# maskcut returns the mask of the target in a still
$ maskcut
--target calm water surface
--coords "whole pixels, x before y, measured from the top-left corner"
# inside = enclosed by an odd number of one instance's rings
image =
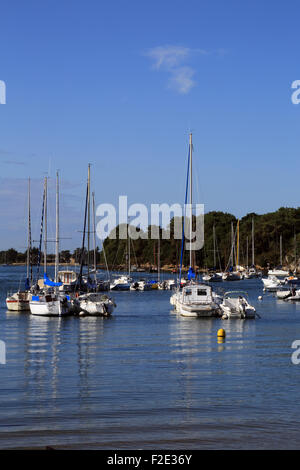
[[[261,318],[254,321],[224,321],[217,319],[184,319],[171,311],[169,291],[113,293],[117,306],[112,318],[35,318],[26,313],[6,312],[5,297],[8,289],[17,286],[24,273],[24,267],[0,267],[0,339],[6,341],[7,363],[0,366],[0,448],[41,447],[47,445],[64,448],[137,449],[298,448],[300,443],[300,413],[298,402],[300,387],[300,366],[291,364],[292,342],[300,337],[300,305],[277,300],[271,295],[266,295],[261,303],[257,298],[262,292],[262,281],[252,280],[221,284],[223,290],[246,289]],[[217,330],[222,327],[226,329],[227,336],[224,344],[217,344]]]

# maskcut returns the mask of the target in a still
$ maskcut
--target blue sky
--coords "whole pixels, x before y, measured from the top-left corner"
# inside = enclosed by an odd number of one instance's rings
[[[0,52],[0,79],[5,81],[7,89],[7,103],[0,106],[0,250],[12,246],[22,250],[26,244],[24,226],[26,211],[26,179],[30,176],[32,180],[34,226],[38,232],[41,201],[42,179],[47,172],[54,178],[56,168],[60,170],[62,185],[61,207],[63,236],[73,238],[62,242],[62,247],[79,245],[88,161],[92,164],[92,181],[97,203],[105,202],[116,203],[119,195],[128,195],[129,203],[183,202],[189,130],[193,132],[195,172],[195,196],[208,210],[224,210],[240,216],[253,211],[260,213],[275,210],[281,206],[298,206],[298,193],[300,138],[300,107],[291,103],[291,83],[300,78],[298,54],[300,8],[296,1],[279,2],[263,1],[155,1],[47,1],[12,1],[1,5]]]

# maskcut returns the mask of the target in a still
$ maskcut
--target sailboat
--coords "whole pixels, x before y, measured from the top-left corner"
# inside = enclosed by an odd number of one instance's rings
[[[245,273],[245,277],[246,279],[250,279],[255,278],[259,276],[259,274],[256,269],[255,264],[255,260],[254,255],[255,257],[254,250],[254,219],[252,216],[252,236],[251,234],[252,242],[252,263],[250,267],[248,265],[248,236],[247,239],[247,260],[246,265],[247,263],[247,268]]]
[[[229,261],[229,265],[225,271],[222,276],[223,281],[235,281],[240,280],[244,278],[244,275],[241,273],[239,263],[239,221],[238,219],[237,226],[236,234],[237,236],[236,255],[235,262],[235,267],[236,269],[234,271],[234,262],[235,240],[235,235],[233,227],[233,221],[231,224],[231,251]]]
[[[289,271],[282,269],[283,260],[282,251],[282,235],[280,235],[280,266],[270,270],[268,270],[268,276],[276,276],[276,277],[281,279],[286,277],[290,275]]]
[[[158,274],[157,279],[157,286],[159,290],[171,290],[175,288],[176,287],[176,283],[174,278],[168,279],[161,279],[160,273],[161,269],[161,262],[160,257],[161,253],[160,244],[160,235],[161,237],[160,229],[161,231],[160,226],[158,229],[158,252],[157,257],[158,255],[157,270]]]
[[[126,275],[122,275],[113,280],[110,284],[110,290],[126,291],[133,290],[137,290],[135,289],[131,289],[132,284],[131,271],[131,252],[130,247],[131,249],[130,243],[131,239],[130,238],[129,227],[130,227],[128,222],[127,227],[127,250],[126,255],[128,270],[128,274]]]
[[[7,295],[6,302],[7,309],[11,311],[27,311],[31,308],[29,307],[30,291],[30,285],[32,281],[32,270],[30,257],[31,255],[31,225],[30,192],[30,177],[28,183],[28,222],[27,257],[27,275],[25,285],[25,290],[19,290],[13,293],[9,292]]]
[[[202,276],[202,280],[206,282],[221,282],[222,280],[222,273],[217,273],[216,270],[216,240],[215,223],[213,226],[213,246],[214,262],[214,266],[213,270],[208,272],[203,275]]]
[[[55,252],[55,276],[54,281],[50,280],[46,272],[47,264],[47,178],[45,178],[43,203],[45,220],[45,237],[44,244],[45,248],[44,255],[44,285],[41,292],[37,292],[31,296],[31,299],[29,303],[30,309],[32,315],[47,316],[61,316],[69,314],[71,310],[70,296],[66,295],[62,292],[59,291],[59,287],[63,284],[58,280],[59,258],[59,176],[57,171],[56,176],[56,234],[55,243],[56,247]],[[43,218],[42,216],[42,221],[40,243],[40,249],[43,230]]]
[[[175,311],[186,317],[211,317],[217,314],[219,307],[217,303],[211,287],[205,284],[199,283],[195,281],[195,273],[193,267],[193,252],[190,248],[190,265],[188,275],[189,283],[180,290],[181,280],[182,265],[184,242],[184,228],[183,230],[181,253],[180,271],[179,286],[174,294],[170,297],[170,302],[173,306]],[[193,214],[192,209],[192,152],[193,148],[192,141],[192,134],[189,135],[189,153],[187,175],[186,197],[185,204],[187,203],[188,183],[190,187],[189,204],[190,202],[190,221],[189,225],[190,239],[190,244],[192,241],[192,218]]]
[[[151,291],[153,288],[153,282],[149,279],[143,278],[139,278],[141,279],[130,280],[130,290],[133,291]],[[158,270],[158,280],[159,278],[159,268]],[[126,277],[125,280],[127,281]]]
[[[81,284],[82,282],[82,275],[83,259],[85,239],[86,219],[86,214],[88,218],[88,228],[87,232],[88,244],[87,277],[86,284],[87,292],[79,295],[76,302],[78,306],[81,316],[110,316],[116,306],[114,300],[108,296],[97,291],[96,247],[95,228],[95,206],[94,193],[92,194],[93,204],[93,218],[94,262],[93,270],[94,276],[94,283],[90,278],[89,273],[90,275],[90,165],[88,165],[88,175],[86,199],[86,205],[84,225],[81,268],[79,278]]]

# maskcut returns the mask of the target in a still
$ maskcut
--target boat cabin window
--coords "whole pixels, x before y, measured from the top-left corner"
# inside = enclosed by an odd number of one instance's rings
[[[207,294],[206,290],[202,289],[198,289],[197,291],[197,295],[200,296],[206,296]]]
[[[192,294],[192,291],[189,289],[185,291],[185,295],[187,296]]]

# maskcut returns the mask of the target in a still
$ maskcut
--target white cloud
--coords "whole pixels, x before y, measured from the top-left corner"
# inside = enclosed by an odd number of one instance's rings
[[[195,74],[195,70],[190,66],[185,64],[193,55],[198,54],[204,55],[208,53],[207,51],[200,49],[191,49],[187,47],[179,46],[168,45],[164,46],[158,46],[147,51],[145,55],[153,60],[153,68],[157,70],[161,69],[170,74],[167,87],[181,94],[186,94],[196,85],[196,81],[192,78]]]
[[[190,49],[185,47],[177,46],[170,46],[159,46],[149,50],[146,55],[154,60],[154,68],[158,69],[162,67],[169,69],[179,65],[182,61],[188,57],[190,53]]]
[[[186,94],[194,87],[196,83],[192,78],[196,72],[190,67],[184,66],[186,67],[180,67],[173,70],[171,78],[169,80],[169,88],[174,89],[178,92],[182,94]]]

